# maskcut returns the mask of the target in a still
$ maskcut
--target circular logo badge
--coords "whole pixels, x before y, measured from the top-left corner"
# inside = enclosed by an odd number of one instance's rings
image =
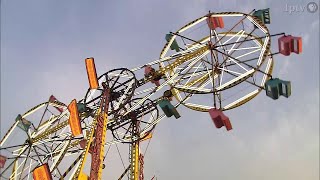
[[[311,13],[315,13],[318,9],[318,6],[316,2],[309,2],[307,5],[307,11]]]

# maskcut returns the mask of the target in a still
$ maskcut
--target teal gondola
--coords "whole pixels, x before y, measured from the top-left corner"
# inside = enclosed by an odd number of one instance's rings
[[[254,10],[253,16],[257,17],[259,19],[265,24],[270,24],[270,12],[268,7],[267,9],[263,9],[255,11]]]
[[[176,40],[174,39],[170,47],[171,50],[175,50],[177,52],[181,51],[180,50],[179,46]],[[169,42],[172,36],[172,34],[166,34],[165,38],[167,42]]]
[[[170,102],[170,101],[166,99],[161,99],[163,100],[159,100],[158,103],[161,108],[167,117],[171,117],[172,115],[177,119],[181,117],[177,110],[176,109]]]
[[[271,79],[266,82],[265,85],[266,95],[271,98],[275,100],[279,98],[280,94],[281,95],[287,98],[291,95],[291,82],[289,81],[280,80],[279,78],[274,78],[276,79]]]

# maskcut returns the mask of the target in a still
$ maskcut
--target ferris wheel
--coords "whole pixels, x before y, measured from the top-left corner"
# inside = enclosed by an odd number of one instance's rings
[[[2,165],[1,174],[1,178],[6,179],[31,179],[36,177],[32,175],[32,171],[40,165],[46,164],[41,169],[52,173],[52,177],[60,177],[64,170],[63,166],[70,164],[70,160],[74,158],[76,154],[82,151],[79,147],[79,139],[72,136],[72,134],[69,130],[69,121],[68,123],[69,114],[66,110],[66,105],[58,101],[54,96],[50,96],[49,100],[34,107],[22,115],[18,115],[13,125],[5,135],[0,142],[1,148]],[[3,161],[7,161],[4,164]]]
[[[270,13],[268,8],[247,13],[233,12],[209,13],[187,24],[175,32],[168,33],[165,37],[167,42],[160,53],[160,58],[132,69],[124,68],[113,69],[98,76],[93,58],[87,58],[85,62],[90,86],[83,99],[71,101],[68,106],[51,96],[48,101],[38,105],[18,117],[0,142],[0,165],[1,179],[102,179],[102,172],[106,172],[110,168],[106,164],[110,147],[120,144],[129,145],[125,163],[120,155],[121,160],[124,170],[119,179],[126,177],[133,180],[144,179],[143,170],[144,162],[143,141],[150,141],[156,126],[162,119],[172,117],[179,118],[184,116],[177,109],[181,105],[195,111],[208,112],[217,129],[225,126],[228,131],[232,129],[231,120],[222,112],[241,106],[258,95],[261,91],[265,90],[267,96],[273,99],[278,99],[280,95],[288,98],[291,94],[291,82],[272,77],[275,55],[289,56],[293,53],[300,54],[302,50],[302,42],[301,37],[296,37],[283,33],[271,34],[266,26],[270,23]],[[271,48],[271,39],[278,36],[278,48]]]
[[[184,26],[176,32],[168,34],[168,42],[163,49],[161,53],[160,58],[166,57],[178,51],[190,51],[195,55],[189,59],[180,58],[178,64],[176,60],[172,60],[160,63],[160,68],[177,63],[174,67],[165,73],[166,78],[176,75],[175,80],[169,83],[177,100],[181,102],[185,106],[193,110],[205,112],[213,108],[223,110],[221,111],[232,109],[244,104],[252,99],[260,92],[265,89],[265,84],[272,76],[272,72],[274,63],[273,56],[280,53],[271,53],[271,38],[275,36],[284,36],[284,33],[275,34],[271,35],[265,23],[266,21],[270,23],[268,10],[263,10],[263,17],[255,16],[251,14],[247,14],[234,12],[218,13],[210,13]]]

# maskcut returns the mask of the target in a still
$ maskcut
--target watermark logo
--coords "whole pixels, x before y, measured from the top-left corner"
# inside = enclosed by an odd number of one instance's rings
[[[306,4],[286,4],[285,8],[285,12],[288,12],[289,14],[294,13],[301,13],[305,12],[314,13],[318,11],[319,7],[317,3],[315,2],[310,2]]]
[[[307,11],[311,13],[313,13],[317,12],[318,8],[318,6],[316,2],[309,2],[307,5]]]

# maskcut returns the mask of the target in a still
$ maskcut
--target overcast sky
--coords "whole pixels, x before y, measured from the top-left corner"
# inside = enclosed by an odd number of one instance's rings
[[[208,114],[182,109],[179,121],[172,118],[163,120],[157,127],[145,160],[145,176],[148,180],[154,175],[163,180],[215,179],[228,180],[318,180],[319,176],[319,13],[310,13],[306,11],[286,12],[287,6],[304,7],[309,1],[294,0],[252,1],[244,0],[240,1],[206,0],[124,0],[116,1],[98,0],[94,1],[84,0],[1,0],[1,139],[18,114],[23,113],[35,105],[45,101],[52,93],[60,100],[68,104],[73,98],[82,99],[88,87],[84,61],[85,57],[95,57],[98,75],[117,67],[134,67],[158,58],[165,41],[164,36],[170,31],[174,31],[191,21],[205,14],[210,10],[214,12],[237,11],[248,13],[253,9],[271,8],[271,23],[268,27],[271,33],[287,32],[285,33],[303,37],[303,52],[300,56],[294,55],[289,57],[277,56],[273,75],[292,82],[292,96],[275,101],[265,96],[264,92],[250,102],[239,108],[225,112],[230,118],[234,128],[231,132],[215,128]]]

